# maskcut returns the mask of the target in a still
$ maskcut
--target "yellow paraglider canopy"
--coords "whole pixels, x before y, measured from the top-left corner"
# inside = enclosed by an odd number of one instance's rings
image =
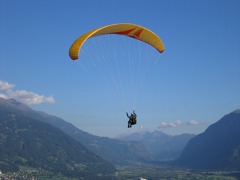
[[[142,26],[140,26],[135,24],[123,23],[119,23],[121,24],[116,24],[104,26],[90,31],[80,37],[74,42],[70,48],[69,53],[70,56],[72,60],[74,60],[78,59],[78,55],[81,48],[85,41],[90,38],[95,36],[109,34],[115,34],[127,36],[135,39],[140,40],[152,46],[157,49],[160,53],[164,52],[164,45],[161,39],[154,33],[150,30]]]

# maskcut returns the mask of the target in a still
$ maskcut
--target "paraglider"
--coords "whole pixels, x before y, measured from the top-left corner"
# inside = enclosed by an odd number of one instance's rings
[[[128,122],[128,128],[132,127],[133,124],[134,126],[137,122],[137,116],[134,110],[133,109],[133,113],[131,113],[130,117],[126,111],[126,114],[129,119]]]
[[[78,59],[79,53],[80,50],[85,41],[88,39],[99,35],[114,34],[126,36],[142,41],[152,46],[157,49],[160,53],[164,53],[164,45],[161,39],[154,33],[150,30],[142,26],[136,25],[137,24],[123,23],[119,23],[121,24],[116,24],[104,26],[90,31],[81,36],[74,42],[70,48],[69,53],[70,56],[72,60],[74,60]]]
[[[127,23],[120,23],[118,24],[114,24],[100,27],[90,31],[84,34],[75,40],[75,41],[71,46],[69,50],[69,55],[72,60],[77,60],[79,57],[80,52],[83,45],[89,38],[92,38],[96,36],[113,34],[120,35],[132,38],[143,42],[146,43],[156,49],[158,52],[163,53],[164,51],[164,45],[161,39],[153,32],[145,27],[139,25]],[[137,116],[135,112],[133,111],[130,116],[126,112],[128,119],[129,117],[128,124],[128,128],[132,127],[132,125],[135,125],[137,121]],[[118,81],[114,81],[115,84]],[[137,78],[140,79],[144,79],[142,78]],[[138,84],[142,84],[140,83],[138,82]],[[112,78],[112,73],[111,76]],[[118,92],[119,94],[119,89]]]

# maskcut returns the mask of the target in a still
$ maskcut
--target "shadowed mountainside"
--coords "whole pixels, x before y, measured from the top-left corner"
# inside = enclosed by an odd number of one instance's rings
[[[97,178],[99,174],[104,175],[112,174],[116,171],[113,166],[94,154],[86,148],[79,142],[75,140],[54,126],[48,124],[31,118],[26,117],[17,113],[9,112],[0,109],[0,168],[2,172],[14,171],[18,171],[20,166],[25,166],[33,168],[40,168],[58,174],[60,173],[68,177]]]
[[[202,133],[191,139],[184,149],[180,157],[174,162],[178,165],[184,166],[192,168],[205,169],[240,169],[240,109],[233,112],[224,116],[217,122],[208,127],[205,132]]]

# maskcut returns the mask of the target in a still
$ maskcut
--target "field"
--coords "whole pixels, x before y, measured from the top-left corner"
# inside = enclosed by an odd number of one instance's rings
[[[106,177],[99,176],[98,180],[99,179],[108,180],[146,180],[144,179],[151,180],[236,180],[240,179],[240,171],[218,171],[194,170],[179,168],[175,168],[168,166],[164,166],[145,164],[137,164],[133,165],[116,165],[117,170],[116,174]],[[31,179],[40,180],[44,179],[59,180],[75,180],[78,178],[68,178],[61,175],[61,173],[57,174],[52,173],[41,169],[36,169],[32,168],[22,167],[21,171],[12,173],[2,174],[0,172],[0,179],[20,179],[25,180]]]

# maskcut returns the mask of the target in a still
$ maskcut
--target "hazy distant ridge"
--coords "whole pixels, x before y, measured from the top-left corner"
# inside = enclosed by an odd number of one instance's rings
[[[117,137],[118,139],[128,141],[134,141],[141,142],[151,153],[153,157],[154,161],[173,160],[179,157],[183,149],[190,139],[194,137],[196,135],[191,134],[187,134],[177,135],[174,136],[168,135],[160,131],[146,132],[147,131],[143,132],[138,132],[126,135],[124,135]]]

